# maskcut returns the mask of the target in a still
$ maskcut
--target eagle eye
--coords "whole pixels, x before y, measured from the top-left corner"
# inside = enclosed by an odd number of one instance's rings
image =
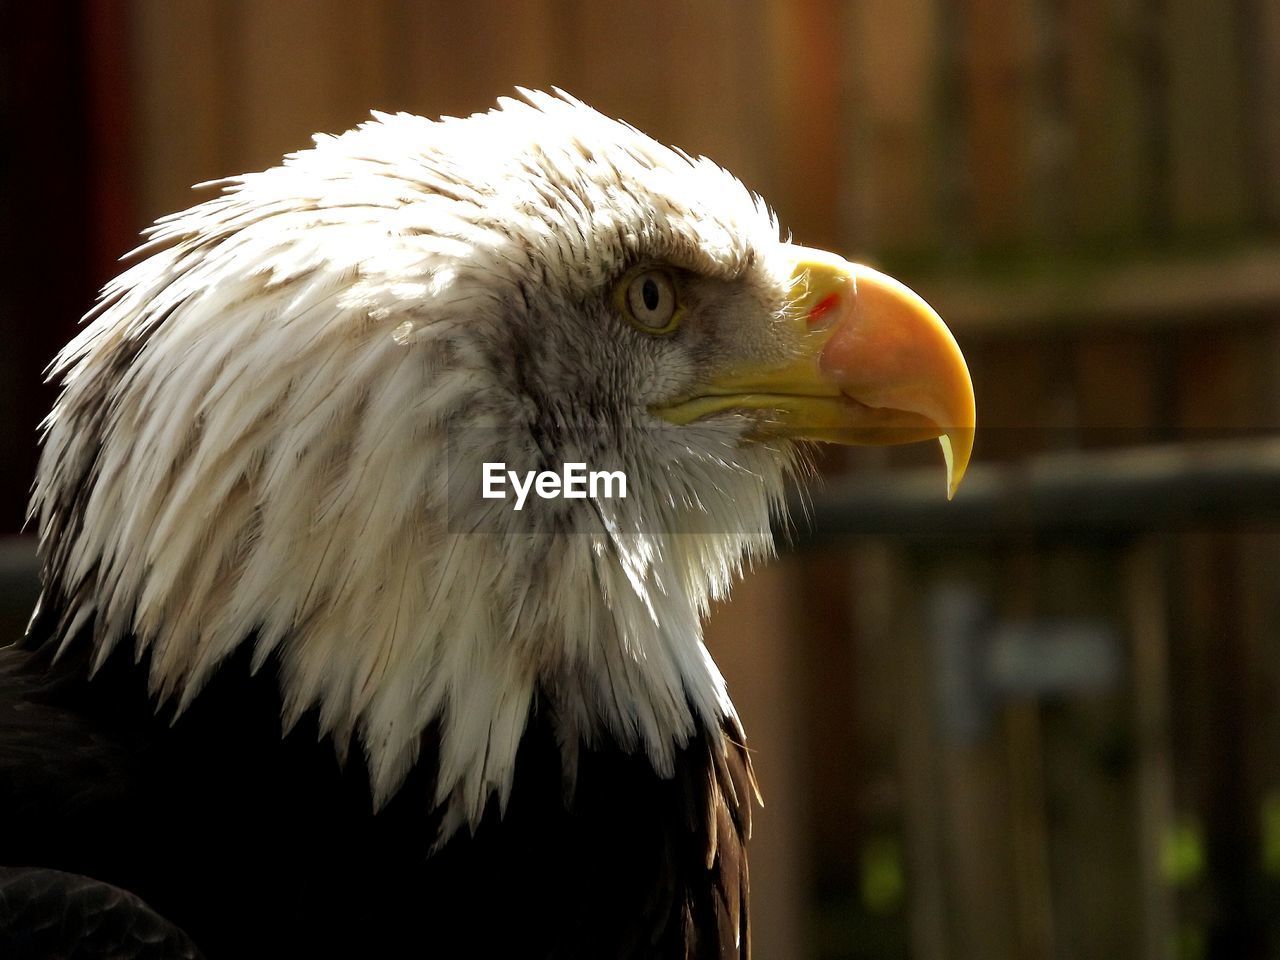
[[[622,305],[629,319],[640,329],[650,334],[663,334],[671,332],[678,324],[680,312],[675,283],[670,273],[662,269],[648,268],[628,275],[620,286]]]

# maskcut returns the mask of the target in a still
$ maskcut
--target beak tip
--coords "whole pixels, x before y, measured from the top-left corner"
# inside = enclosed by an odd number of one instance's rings
[[[938,437],[943,453],[946,469],[947,501],[953,500],[967,470],[972,446],[971,432],[967,444],[962,437],[958,452],[952,435],[944,433]]]

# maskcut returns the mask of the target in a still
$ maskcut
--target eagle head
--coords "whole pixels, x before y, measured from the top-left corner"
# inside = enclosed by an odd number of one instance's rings
[[[48,422],[33,504],[42,539],[46,606],[57,611],[60,643],[87,636],[98,664],[123,644],[147,659],[153,690],[182,709],[232,650],[250,643],[255,665],[276,658],[286,728],[312,708],[340,752],[359,744],[379,803],[394,792],[415,760],[424,728],[439,724],[437,799],[452,826],[477,823],[491,797],[505,803],[525,722],[539,697],[551,703],[567,753],[606,736],[666,771],[696,725],[734,715],[722,680],[701,641],[700,617],[746,561],[771,551],[770,520],[808,440],[888,444],[941,437],[952,490],[964,471],[972,441],[973,394],[964,362],[948,330],[918,296],[873,270],[780,239],[777,219],[761,200],[715,163],[669,148],[565,95],[526,92],[465,120],[383,115],[286,158],[280,167],[223,181],[219,195],[156,223],[134,266],[106,287],[85,328],[54,363],[63,389]],[[626,477],[626,496],[485,498],[484,473],[496,463],[520,477],[576,464]]]

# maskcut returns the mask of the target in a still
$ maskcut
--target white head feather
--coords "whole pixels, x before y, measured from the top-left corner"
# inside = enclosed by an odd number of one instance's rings
[[[99,664],[126,637],[150,657],[152,687],[186,705],[230,651],[251,641],[257,663],[278,655],[286,726],[313,706],[341,752],[358,735],[380,803],[402,783],[427,724],[440,721],[439,802],[448,806],[447,829],[478,821],[491,795],[505,802],[525,721],[538,690],[553,695],[570,744],[609,734],[666,772],[699,719],[710,724],[733,712],[721,678],[701,642],[700,617],[748,557],[770,550],[769,516],[795,459],[789,446],[742,442],[743,423],[732,417],[682,428],[656,421],[646,407],[696,376],[696,354],[646,340],[609,313],[609,285],[639,259],[673,262],[723,287],[758,314],[780,309],[788,284],[776,220],[738,181],[709,161],[678,153],[568,97],[528,93],[484,115],[439,121],[387,114],[287,158],[282,167],[225,181],[221,195],[156,224],[142,260],[108,286],[85,328],[54,364],[66,385],[49,421],[35,495],[47,572],[45,602],[64,605],[62,643],[88,625]],[[628,472],[627,500],[561,501],[516,513],[457,499],[450,486],[488,460],[523,469],[596,457]],[[748,323],[719,337],[750,336]]]

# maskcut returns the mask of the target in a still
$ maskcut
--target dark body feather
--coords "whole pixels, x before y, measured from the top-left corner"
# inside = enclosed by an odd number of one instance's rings
[[[434,748],[428,731],[417,766],[394,798],[376,815],[358,748],[343,769],[310,714],[282,739],[274,665],[250,676],[246,643],[176,722],[146,694],[146,662],[135,665],[124,646],[89,680],[87,641],[75,641],[56,663],[38,622],[27,643],[0,652],[0,864],[69,870],[130,890],[187,933],[209,959],[265,957],[452,957],[456,956],[717,958],[748,956],[746,842],[755,787],[740,730],[700,729],[678,754],[674,777],[658,778],[646,757],[605,744],[580,750],[572,795],[567,797],[552,695],[540,694],[520,748],[511,799],[502,816],[493,804],[473,837],[464,827],[441,851],[431,854],[439,814],[431,809]]]
[[[0,956],[10,960],[199,960],[200,954],[188,937],[131,893],[90,878],[42,868],[0,868]]]

